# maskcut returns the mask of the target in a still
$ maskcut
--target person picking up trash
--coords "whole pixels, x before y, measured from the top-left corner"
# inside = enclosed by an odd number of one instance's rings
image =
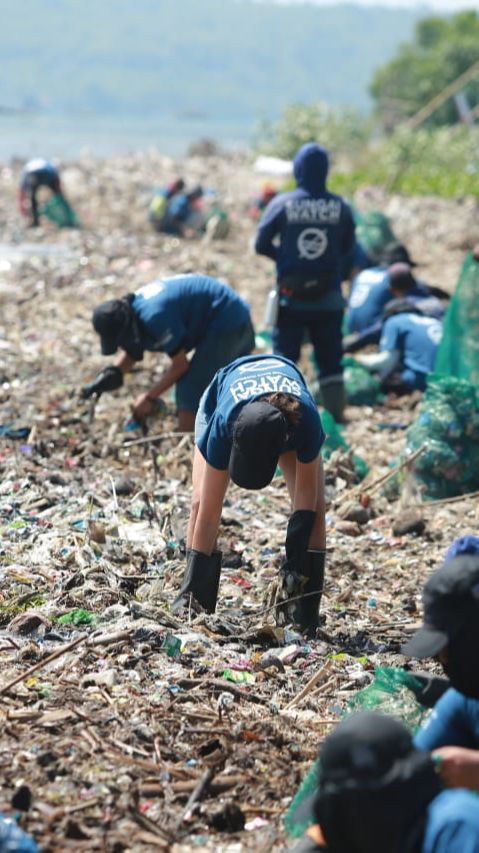
[[[39,225],[40,221],[40,216],[38,202],[38,191],[43,187],[47,188],[54,195],[63,197],[63,193],[59,173],[56,167],[48,161],[43,159],[38,158],[28,161],[25,165],[21,174],[18,200],[20,211],[24,217],[29,219],[31,225],[35,227]]]
[[[479,647],[479,537],[464,537],[456,542],[446,555],[446,560],[440,569],[433,573],[426,583],[423,590],[424,624],[402,649],[403,654],[417,658],[434,658],[440,662],[451,685],[437,702],[432,712],[415,736],[415,744],[420,749],[433,750],[440,774],[447,786],[468,788],[479,791],[479,668],[477,664],[477,651]]]
[[[349,298],[346,319],[348,333],[343,340],[343,352],[355,352],[366,346],[379,342],[383,321],[388,315],[388,310],[397,298],[394,293],[394,271],[407,265],[409,274],[409,281],[406,290],[402,295],[411,301],[431,300],[427,311],[425,301],[423,313],[429,316],[443,316],[450,296],[439,288],[428,285],[415,276],[413,269],[416,264],[410,258],[406,248],[401,243],[391,243],[384,249],[379,266],[364,270],[353,281]],[[393,270],[393,279],[390,278]]]
[[[294,173],[297,183],[295,190],[277,195],[266,208],[259,224],[255,244],[256,253],[272,258],[276,262],[279,310],[273,331],[273,351],[297,363],[305,334],[309,333],[318,368],[321,402],[337,421],[342,421],[345,402],[342,361],[342,324],[345,303],[341,291],[341,282],[344,265],[354,246],[355,227],[351,208],[342,198],[329,192],[326,185],[329,163],[327,151],[318,144],[310,143],[301,147],[294,160]]]
[[[381,379],[384,390],[393,390],[400,393],[405,393],[415,390],[425,390],[427,377],[434,369],[435,361],[443,330],[442,320],[437,317],[424,316],[415,296],[409,296],[414,287],[414,280],[408,266],[404,264],[395,264],[389,269],[390,289],[393,297],[401,302],[393,307],[391,314],[383,323],[379,346],[379,352],[356,356],[358,362],[372,372],[377,372]],[[439,301],[433,298],[434,304]]]
[[[312,853],[325,850],[331,853],[458,853],[464,851],[479,853],[479,799],[466,790],[444,790],[431,755],[415,748],[411,734],[401,721],[376,712],[364,712],[347,716],[325,740],[320,751],[316,791],[297,805],[302,818],[314,821],[301,842],[294,847],[294,853]]]
[[[189,607],[215,612],[221,568],[221,553],[215,550],[224,497],[230,480],[244,489],[262,489],[271,482],[278,465],[283,473],[292,503],[292,511],[286,533],[286,559],[280,572],[281,587],[279,611],[288,622],[292,621],[303,630],[314,632],[317,626],[325,566],[325,521],[323,472],[320,451],[325,437],[317,409],[299,369],[288,359],[271,355],[253,355],[235,361],[219,371],[202,396],[195,423],[195,447],[193,465],[193,491],[187,538],[187,566],[180,592],[172,607],[173,613],[188,612]]]
[[[175,384],[179,431],[192,431],[200,397],[217,370],[236,358],[250,353],[254,347],[254,333],[248,305],[227,285],[208,276],[197,274],[188,274],[157,280],[122,298],[106,301],[94,310],[92,318],[93,327],[100,337],[102,355],[112,355],[121,350],[115,364],[102,370],[96,378],[81,390],[84,398],[122,387],[124,377],[143,356],[145,351],[165,353],[171,358],[171,364],[148,392],[139,395],[134,401],[133,416],[141,422],[151,414],[156,400]]]

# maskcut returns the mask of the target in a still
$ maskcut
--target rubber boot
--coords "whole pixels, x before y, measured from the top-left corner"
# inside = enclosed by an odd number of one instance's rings
[[[216,550],[211,556],[192,549],[187,549],[187,564],[179,594],[171,606],[171,614],[178,615],[191,607],[195,611],[201,609],[209,613],[215,612],[219,586],[222,558],[222,553]]]
[[[305,580],[302,586],[302,593],[306,596],[297,601],[294,613],[294,621],[301,631],[313,637],[319,625],[319,611],[324,583],[325,561],[326,552],[322,550],[308,550],[302,568],[302,574]]]
[[[320,382],[320,400],[322,405],[333,417],[337,423],[344,423],[344,411],[346,404],[346,398],[344,382],[341,380],[331,382]]]

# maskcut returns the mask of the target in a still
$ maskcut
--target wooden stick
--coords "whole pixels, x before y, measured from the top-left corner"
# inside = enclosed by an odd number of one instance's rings
[[[460,502],[469,499],[479,497],[479,490],[474,492],[468,493],[462,495],[449,498],[428,501],[421,503],[421,509],[430,507],[435,508],[438,506],[443,505]]]
[[[398,472],[408,466],[418,458],[427,448],[427,441],[422,446],[401,463],[397,466],[370,484],[365,486],[359,485],[355,491],[361,493],[367,493],[371,494],[391,479]]]
[[[122,447],[129,447],[137,445],[146,444],[156,441],[160,441],[166,438],[181,437],[186,437],[193,439],[193,433],[188,433],[176,431],[170,431],[141,438],[127,441],[122,444]]]
[[[86,635],[85,635],[68,644],[58,649],[50,655],[31,667],[23,673],[0,687],[0,696],[8,692],[11,688],[59,657],[76,647],[87,639]]]
[[[285,711],[289,710],[301,701],[323,678],[329,671],[334,663],[329,659],[311,678],[300,692],[281,710]]]
[[[213,779],[216,772],[215,768],[209,767],[203,774],[197,783],[188,800],[184,810],[176,825],[176,830],[179,830],[182,824],[189,814],[194,805],[201,799],[208,789],[210,783]]]

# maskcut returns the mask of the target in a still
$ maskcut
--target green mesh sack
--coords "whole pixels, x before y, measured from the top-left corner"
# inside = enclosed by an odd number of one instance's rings
[[[362,711],[374,710],[394,716],[402,721],[413,734],[418,729],[428,712],[416,699],[414,691],[421,691],[422,684],[414,675],[400,668],[379,667],[374,670],[374,679],[372,683],[355,694],[346,707],[343,716]],[[303,781],[291,803],[284,819],[285,832],[292,838],[299,838],[315,822],[311,811],[317,787],[319,759],[316,759]]]
[[[468,253],[466,257],[453,295],[444,319],[442,339],[437,353],[435,369],[437,373],[463,379],[479,387],[479,263],[474,260],[472,253]]]
[[[353,405],[375,405],[384,398],[380,389],[380,380],[360,364],[354,358],[348,357],[343,358],[344,375],[344,379],[347,402]]]
[[[393,232],[388,218],[382,213],[378,211],[370,211],[370,212],[359,215],[356,227],[356,239],[366,251],[373,261],[378,261],[383,250],[387,244],[396,241],[396,237]]]
[[[60,228],[71,227],[79,227],[80,223],[72,207],[61,194],[54,194],[38,212],[46,217]]]
[[[326,437],[322,449],[323,458],[328,459],[335,450],[341,449],[348,450],[349,446],[343,435],[343,430],[341,426],[337,424],[333,416],[326,410],[322,409],[320,413],[321,421]]]
[[[406,432],[407,450],[414,451],[426,444],[422,453],[414,463],[415,476],[421,483],[424,497],[432,499],[450,498],[479,489],[479,406],[476,390],[473,385],[459,378],[434,374],[429,377],[427,387],[416,420]]]

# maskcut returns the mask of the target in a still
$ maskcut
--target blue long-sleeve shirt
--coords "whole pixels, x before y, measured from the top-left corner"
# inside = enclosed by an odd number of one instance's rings
[[[275,260],[279,283],[287,276],[297,274],[324,281],[327,291],[334,291],[340,298],[339,304],[333,307],[342,307],[343,302],[340,290],[344,261],[354,248],[355,225],[350,207],[340,196],[329,192],[326,187],[328,164],[327,152],[320,146],[312,143],[301,148],[294,162],[294,172],[298,187],[293,191],[276,196],[267,207],[259,224],[255,245],[256,252]],[[298,308],[293,297],[286,297],[286,303]],[[308,302],[309,310],[313,306]]]

